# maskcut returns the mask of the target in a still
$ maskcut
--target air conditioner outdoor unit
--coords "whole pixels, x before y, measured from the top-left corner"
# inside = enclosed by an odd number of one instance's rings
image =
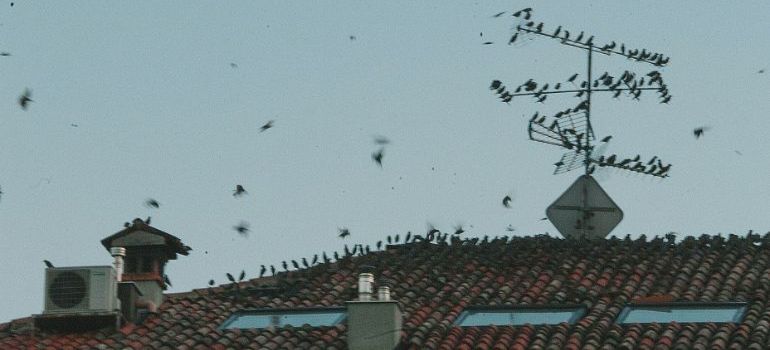
[[[116,272],[112,266],[84,266],[77,267],[47,268],[45,274],[45,306],[43,314],[77,314],[92,313],[115,312],[120,308],[117,296],[117,283]]]

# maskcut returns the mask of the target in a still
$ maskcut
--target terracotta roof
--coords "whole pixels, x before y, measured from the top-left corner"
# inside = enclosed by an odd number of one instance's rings
[[[770,348],[770,235],[741,237],[732,235],[727,238],[716,236],[689,237],[676,244],[660,238],[651,240],[609,239],[596,242],[574,242],[545,236],[523,237],[485,241],[456,241],[452,244],[414,244],[322,265],[241,283],[240,299],[234,299],[233,288],[219,287],[169,295],[156,314],[149,316],[142,325],[128,325],[117,331],[106,330],[72,334],[57,334],[31,330],[26,319],[0,325],[0,349],[217,349],[234,348],[259,349],[346,349],[346,326],[320,327],[290,327],[255,330],[218,330],[218,326],[235,311],[256,308],[295,308],[341,306],[356,296],[357,274],[363,265],[372,265],[377,283],[391,286],[392,298],[400,303],[404,312],[402,340],[406,349],[764,349]],[[626,304],[634,300],[648,301],[650,296],[661,296],[658,301],[699,302],[735,301],[748,302],[748,309],[741,323],[734,324],[616,324],[615,319]],[[519,305],[524,304],[581,304],[587,307],[587,314],[578,323],[541,326],[456,327],[453,323],[465,307],[472,305]]]

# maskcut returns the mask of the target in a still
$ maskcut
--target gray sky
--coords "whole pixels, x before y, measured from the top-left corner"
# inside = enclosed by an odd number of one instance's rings
[[[494,78],[512,87],[528,79],[557,82],[585,69],[584,53],[541,37],[506,46],[513,20],[509,12],[532,5],[526,2],[486,1],[453,3],[408,1],[242,2],[20,1],[0,7],[0,49],[13,55],[0,58],[0,170],[0,249],[3,296],[0,300],[0,322],[43,311],[44,258],[59,266],[106,265],[111,259],[98,240],[123,228],[124,221],[151,215],[155,227],[176,235],[193,248],[191,255],[170,263],[167,271],[177,292],[205,286],[210,277],[222,283],[226,272],[258,273],[259,265],[341,249],[343,244],[372,244],[390,234],[424,231],[428,221],[446,231],[464,223],[467,236],[502,235],[510,224],[517,234],[558,233],[550,223],[540,220],[549,205],[581,174],[550,175],[563,150],[527,140],[526,121],[536,111],[551,113],[578,104],[577,97],[551,97],[543,106],[526,97],[505,106],[487,88]],[[551,31],[558,25],[596,35],[595,42],[615,41],[668,54],[672,62],[661,71],[673,97],[669,105],[658,104],[654,93],[642,94],[641,101],[597,95],[593,102],[593,123],[597,136],[614,135],[607,152],[627,156],[659,157],[674,164],[666,180],[605,170],[595,175],[626,216],[613,235],[665,234],[671,230],[687,235],[765,231],[770,227],[767,137],[770,90],[770,71],[770,3],[763,1],[704,3],[700,1],[582,2],[538,3],[533,16]],[[642,74],[657,68],[613,56],[595,59],[595,72],[632,70]],[[374,134],[390,138],[381,169],[371,161]],[[33,104],[23,112],[15,102],[25,88],[31,88]],[[252,225],[249,238],[240,237],[231,228],[243,219]],[[250,195],[235,200],[231,194],[236,184],[243,184]],[[711,127],[699,141],[691,133],[698,125]],[[156,198],[162,206],[154,211],[142,205],[147,198]],[[512,210],[499,205],[503,195],[513,194]],[[345,242],[336,237],[339,226],[353,233]],[[259,134],[260,125],[275,119],[275,127]],[[499,18],[490,18],[499,11],[510,11]]]

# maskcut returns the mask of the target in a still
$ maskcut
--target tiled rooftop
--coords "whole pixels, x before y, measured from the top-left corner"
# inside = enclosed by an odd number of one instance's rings
[[[218,330],[219,325],[234,312],[242,309],[344,306],[346,301],[355,299],[358,273],[364,265],[373,265],[376,283],[390,286],[393,299],[401,304],[404,315],[402,342],[409,349],[770,349],[770,236],[746,235],[688,237],[677,243],[661,238],[650,240],[610,239],[594,242],[578,242],[543,236],[482,240],[457,240],[443,244],[414,243],[343,260],[242,283],[239,298],[235,299],[233,290],[220,287],[169,295],[156,314],[150,316],[140,325],[128,325],[117,331],[107,330],[73,334],[55,334],[31,329],[29,318],[0,325],[0,349],[7,349],[318,349],[346,349],[346,324],[329,327],[292,327],[252,330]],[[616,324],[615,319],[627,303],[650,298],[683,302],[748,302],[747,311],[741,323],[659,324]],[[587,307],[586,315],[573,325],[458,327],[453,324],[465,307],[473,305],[520,305],[524,304],[581,304]]]

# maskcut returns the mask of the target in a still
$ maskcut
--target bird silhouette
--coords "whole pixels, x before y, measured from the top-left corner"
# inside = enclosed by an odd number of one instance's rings
[[[30,102],[34,102],[31,98],[31,90],[27,88],[26,87],[24,91],[21,96],[17,99],[19,104],[23,110],[27,110],[28,106]]]
[[[47,260],[43,260],[43,261],[47,268],[54,268],[54,266],[51,262]]]
[[[282,266],[284,270],[288,271],[288,265],[286,261],[282,261]]]
[[[557,28],[552,35],[552,36],[556,37],[561,32],[561,28],[563,27],[559,26]]]
[[[304,268],[309,268],[310,265],[309,264],[306,258],[304,257],[302,257],[301,261]]]
[[[514,33],[509,40],[508,44],[510,45],[514,43],[517,39],[518,35],[518,31],[517,33]]]
[[[577,37],[575,40],[575,41],[580,42],[584,35],[584,32],[581,31],[581,32]]]
[[[269,120],[267,123],[260,127],[260,132],[263,132],[273,127],[274,120]]]
[[[6,57],[11,56],[11,53],[7,52],[0,52],[0,56]]]
[[[270,265],[270,269],[272,277],[273,276],[275,276],[276,272],[276,270],[274,266],[275,265]]]
[[[462,225],[460,224],[459,224],[454,227],[455,231],[454,232],[455,235],[459,235],[465,232]]]
[[[291,260],[292,265],[296,270],[300,269],[300,267],[296,260]]]
[[[159,208],[160,204],[157,200],[150,198],[145,201],[145,205],[148,207],[155,208]]]
[[[232,62],[230,64],[231,69],[232,68],[238,68],[238,65],[236,63]]]
[[[382,166],[382,160],[384,156],[384,148],[380,148],[379,150],[373,153],[372,154],[372,158],[381,168]]]
[[[566,81],[570,82],[574,82],[574,81],[578,76],[577,72],[576,74],[573,75]]]
[[[233,229],[237,232],[242,236],[247,236],[250,231],[249,227],[249,223],[244,221],[242,221],[237,225],[233,226]]]
[[[339,233],[339,237],[344,239],[345,238],[351,235],[351,233],[348,228],[344,227],[340,228],[338,228]]]
[[[601,139],[601,142],[609,142],[611,140],[612,136],[610,135],[611,136],[607,136]]]
[[[150,225],[151,223],[151,218],[149,215],[145,221],[144,220],[145,224]]]
[[[497,18],[501,16],[507,12],[505,11],[501,11],[503,12],[500,12],[492,16],[493,18]]]
[[[247,194],[247,192],[242,185],[238,184],[237,183],[236,188],[233,192],[233,196],[235,197],[239,197],[245,194]]]
[[[246,275],[245,272],[245,270],[242,270],[239,276],[238,280],[239,282],[244,280]]]
[[[226,273],[226,275],[227,279],[234,283],[235,282],[236,282],[235,278],[229,273]]]
[[[266,266],[265,265],[261,265],[260,273],[259,276],[260,278],[264,276],[267,270]]]
[[[698,127],[693,130],[693,133],[696,139],[698,139],[703,135],[705,131],[709,130],[709,128],[707,127]]]
[[[482,44],[484,45],[489,45],[494,43],[490,41],[489,41],[487,41]]]
[[[511,203],[512,199],[510,195],[506,195],[502,200],[502,205],[507,208],[511,208]]]
[[[170,287],[174,287],[173,286],[168,275],[164,274],[163,277],[164,283]]]

